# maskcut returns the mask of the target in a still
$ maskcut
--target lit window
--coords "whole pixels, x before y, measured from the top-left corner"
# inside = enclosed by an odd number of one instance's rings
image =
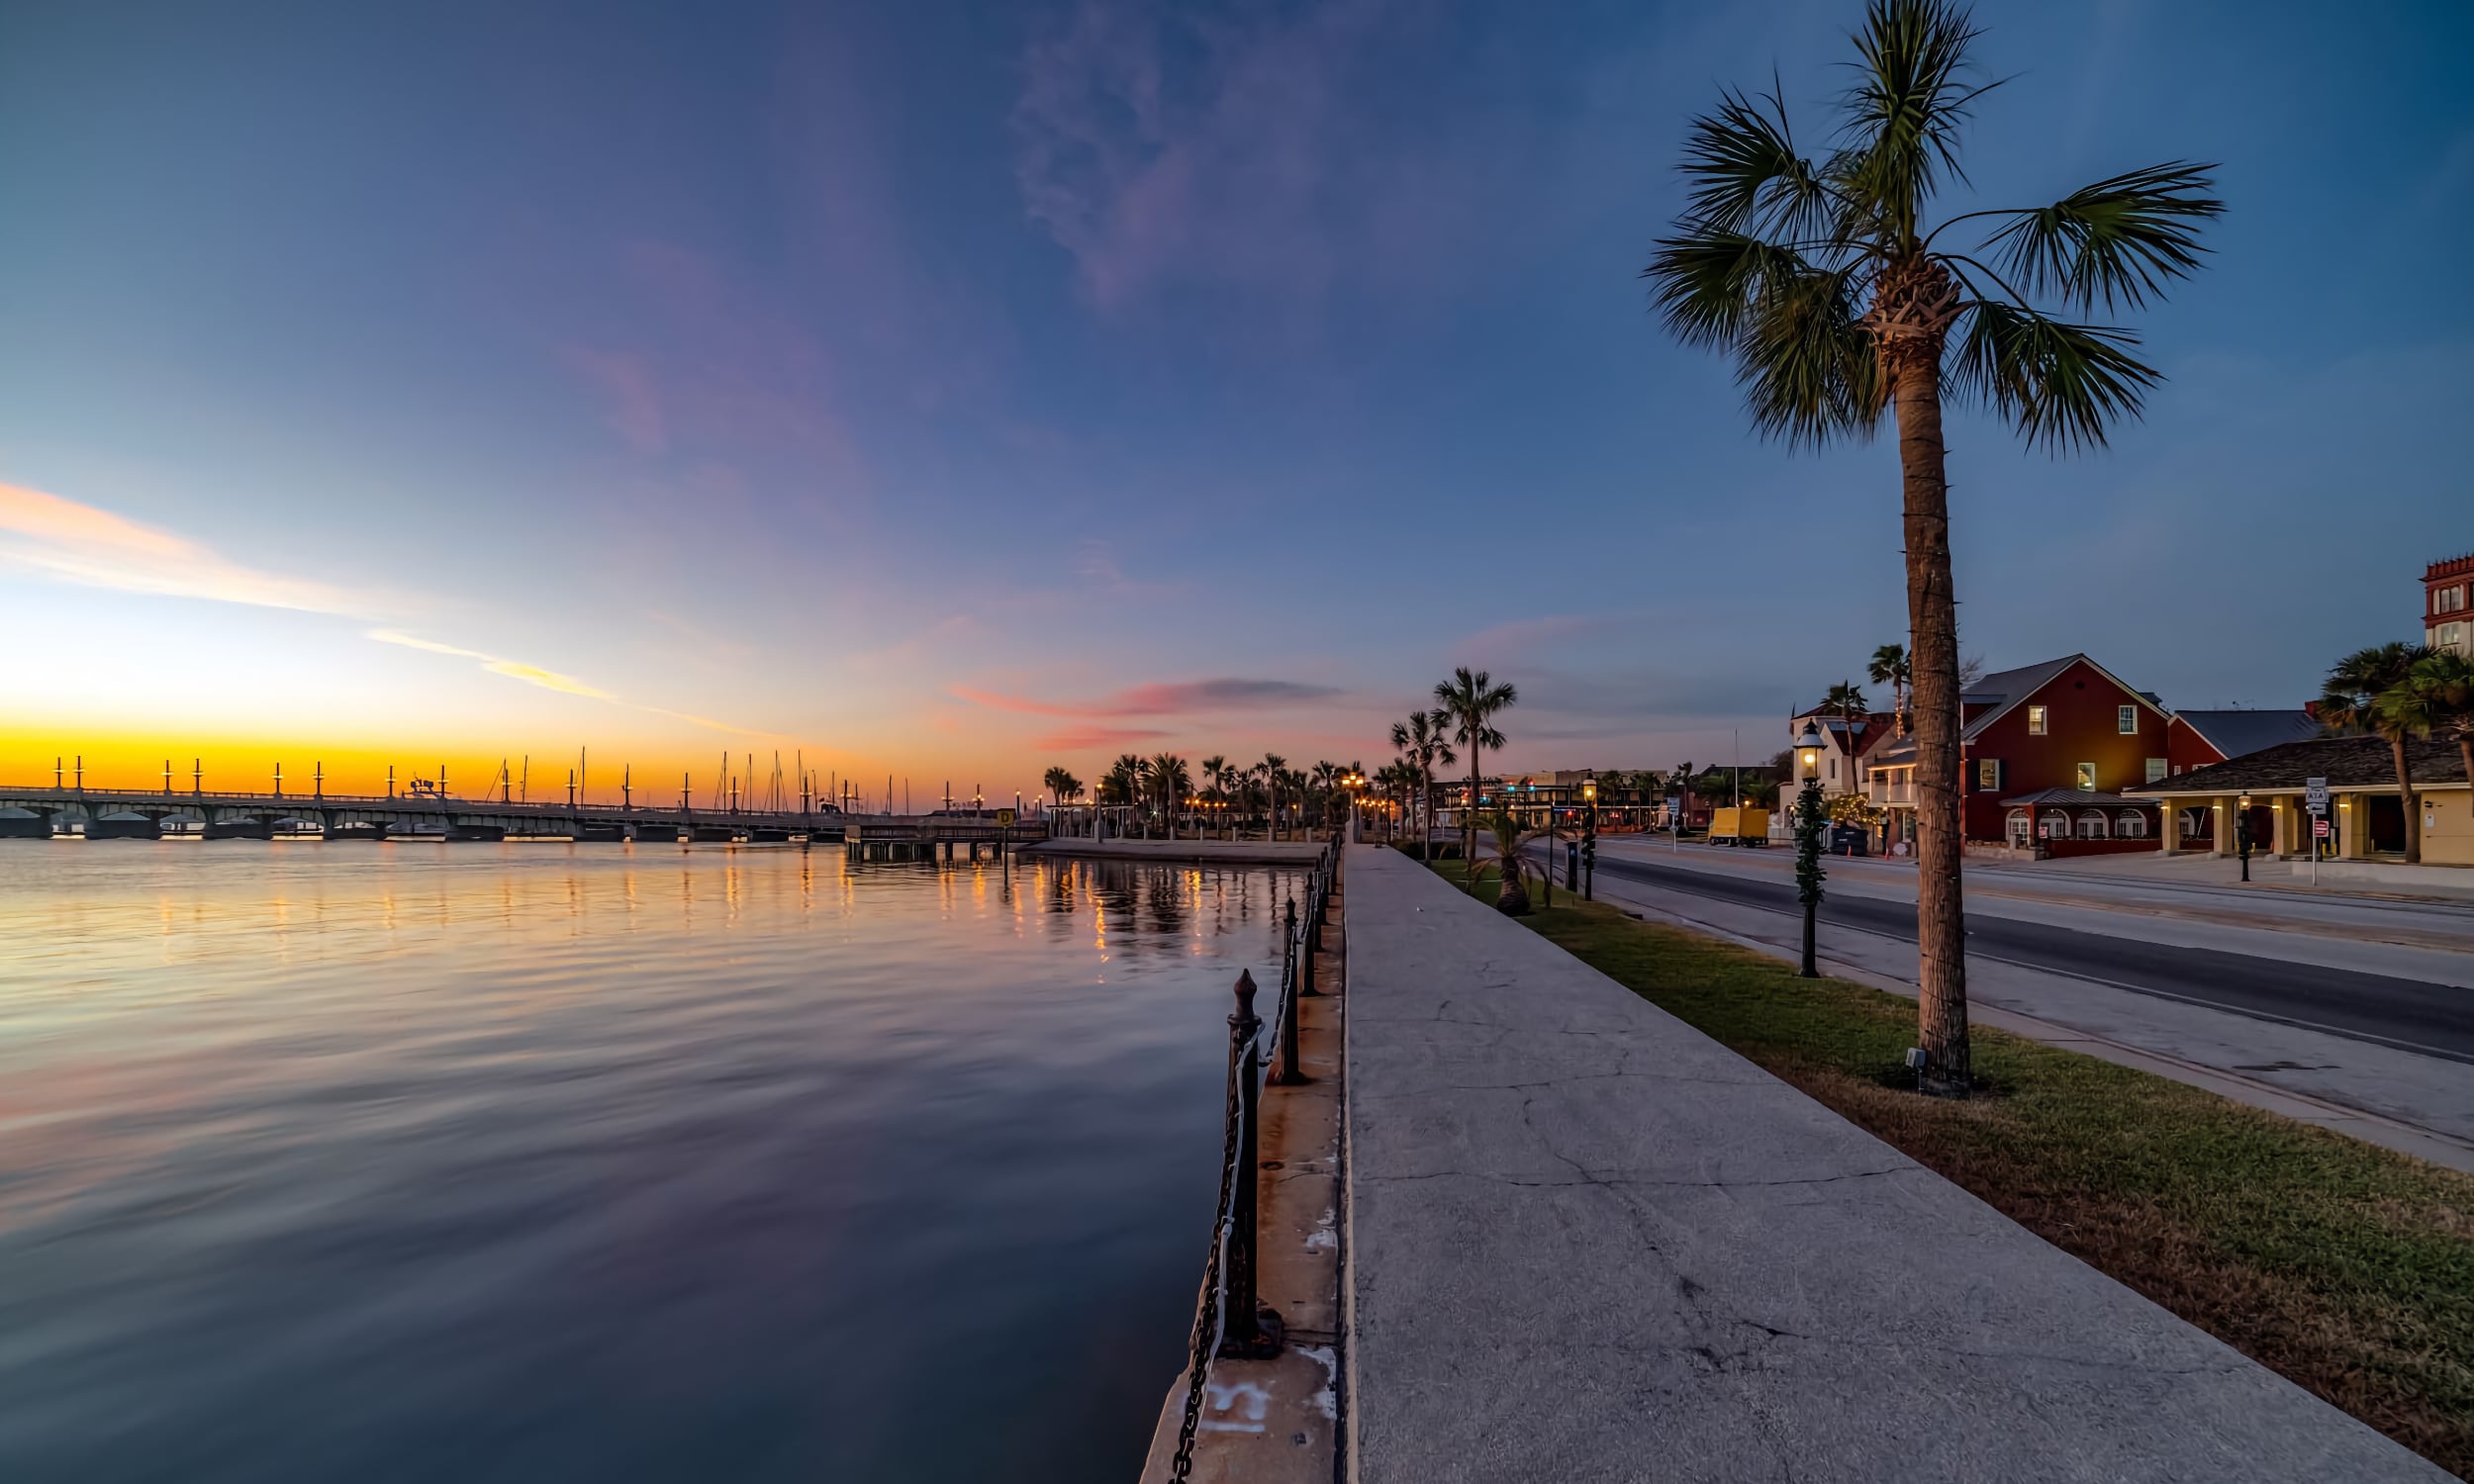
[[[2131,703],[2118,706],[2117,719],[2118,733],[2122,735],[2136,735],[2139,728],[2137,707]]]
[[[1987,759],[1978,761],[1978,788],[1982,790],[1996,790],[2000,786],[2000,761]]]
[[[2091,762],[2082,762],[2076,765],[2076,788],[2082,791],[2092,792],[2097,790],[2096,774],[2096,765]]]
[[[2033,704],[2028,707],[2028,728],[2031,735],[2046,735],[2047,728],[2047,707],[2040,704]]]

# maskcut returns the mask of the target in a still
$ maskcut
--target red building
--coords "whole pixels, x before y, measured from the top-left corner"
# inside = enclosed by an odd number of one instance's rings
[[[2425,575],[2426,602],[2424,618],[2425,642],[2430,647],[2474,658],[2474,553],[2430,564]]]
[[[1970,841],[2046,844],[2058,855],[2155,848],[2156,803],[2125,797],[2121,791],[2168,777],[2170,716],[2155,696],[2133,688],[2082,654],[1986,676],[1962,694],[1963,833]]]

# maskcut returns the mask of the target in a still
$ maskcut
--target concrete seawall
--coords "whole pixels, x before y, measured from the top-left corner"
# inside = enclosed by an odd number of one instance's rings
[[[2445,1473],[2032,1234],[1854,1125],[1392,851],[1350,850],[1351,922],[1346,1109],[1349,1473],[1368,1484],[1460,1480],[2445,1480]]]
[[[1313,842],[1243,840],[1094,840],[1071,837],[1056,837],[1019,848],[1022,856],[1151,861],[1167,863],[1226,865],[1289,865],[1311,869],[1323,847]]]

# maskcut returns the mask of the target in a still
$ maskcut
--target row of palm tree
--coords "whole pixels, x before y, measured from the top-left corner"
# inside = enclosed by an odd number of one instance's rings
[[[1207,814],[1233,835],[1245,819],[1264,818],[1274,839],[1285,830],[1336,823],[1347,780],[1363,775],[1359,765],[1320,761],[1308,769],[1291,768],[1285,756],[1269,753],[1252,765],[1234,764],[1217,753],[1192,766],[1182,756],[1165,752],[1147,758],[1132,754],[1118,756],[1091,790],[1095,804],[1127,808],[1146,839],[1157,820],[1175,837],[1181,819],[1197,820]],[[1059,805],[1078,805],[1087,791],[1083,782],[1062,766],[1051,766],[1042,783]],[[1199,792],[1194,785],[1197,766],[1202,783]]]
[[[2049,452],[2103,446],[2111,424],[2136,416],[2162,373],[2140,358],[2136,331],[2046,312],[2039,296],[2080,316],[2139,309],[2202,265],[2201,226],[2221,214],[2208,165],[2173,160],[2103,179],[2046,204],[1929,217],[1944,185],[1967,183],[1959,155],[1971,111],[2000,81],[1982,79],[1970,54],[1980,35],[1965,7],[1948,0],[1868,0],[1830,147],[1809,155],[1793,134],[1781,94],[1723,93],[1716,109],[1691,122],[1683,152],[1687,205],[1644,271],[1666,326],[1683,341],[1727,353],[1758,432],[1797,448],[1870,437],[1887,417],[1896,427],[1909,611],[1908,667],[1918,750],[1920,1029],[1927,1090],[1962,1095],[1971,1083],[1961,900],[1960,684],[1943,410],[1946,401],[1977,404]],[[1962,246],[1950,232],[1971,223],[1979,240]]]
[[[2421,813],[2415,806],[2407,744],[2413,738],[2442,737],[2456,741],[2467,778],[2474,783],[2474,659],[2402,641],[2363,649],[2343,657],[2331,668],[2316,709],[2319,719],[2334,729],[2378,735],[2388,741],[2400,795],[2405,801],[2405,859],[2412,865],[2421,861]]]

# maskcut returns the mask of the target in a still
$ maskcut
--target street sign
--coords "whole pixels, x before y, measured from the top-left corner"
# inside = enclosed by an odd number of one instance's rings
[[[2328,812],[2330,797],[2328,783],[2325,777],[2306,778],[2305,808],[2314,815],[2324,815]]]
[[[2331,832],[2331,822],[2324,817],[2314,820],[2313,831],[2315,838],[2322,839],[2329,838]]]
[[[996,811],[996,821],[1002,827],[1011,827],[1016,821],[1016,812],[1010,808],[1001,808]]]

